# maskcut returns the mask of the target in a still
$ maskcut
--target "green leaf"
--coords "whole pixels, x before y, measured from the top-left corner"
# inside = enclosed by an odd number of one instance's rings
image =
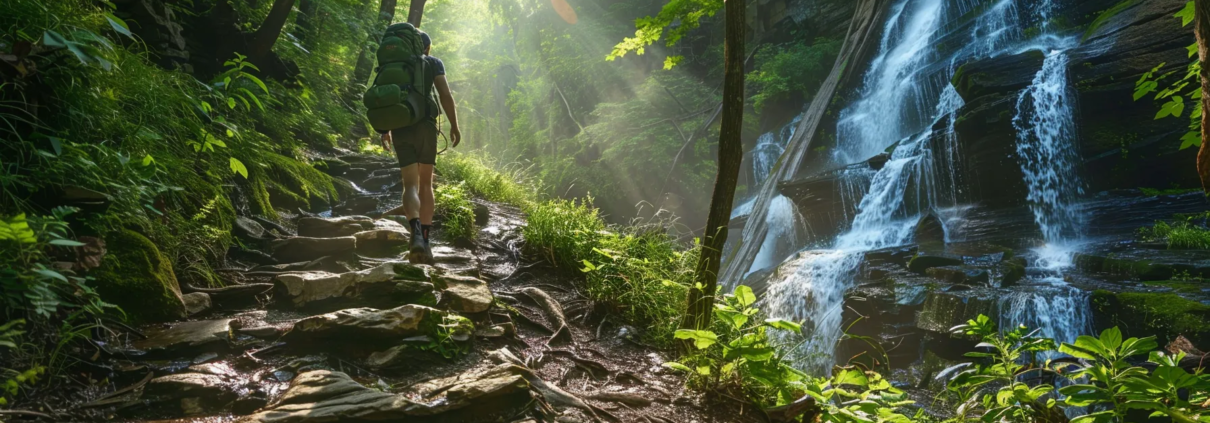
[[[48,137],[49,140],[54,151],[56,156],[62,155],[62,143],[60,139],[55,137]]]
[[[44,269],[33,269],[32,271],[47,278],[51,278],[59,280],[63,282],[68,282],[68,279],[60,273],[52,270],[43,268]]]
[[[716,343],[718,338],[716,334],[710,331],[702,330],[681,329],[676,331],[674,335],[676,339],[692,339],[696,348],[700,349],[704,349]]]
[[[867,377],[863,371],[856,369],[846,369],[839,372],[833,377],[833,384],[838,386],[841,385],[852,385],[864,387],[868,385],[869,381]]]
[[[111,27],[117,32],[129,38],[134,39],[134,37],[125,21],[115,16],[110,13],[106,12],[104,14],[107,20]]]
[[[230,110],[231,109],[235,109],[236,105],[236,100],[232,97],[228,97],[227,100],[227,104]]]
[[[1155,91],[1158,87],[1158,81],[1143,81],[1137,84],[1132,98],[1136,101],[1144,97],[1150,93]]]
[[[662,364],[665,367],[677,370],[688,372],[692,372],[694,370],[678,362],[666,362]]]
[[[735,330],[740,330],[747,322],[749,318],[746,314],[731,310],[717,309],[713,311],[720,321],[728,322]]]
[[[756,297],[751,288],[745,285],[738,285],[734,291],[734,295],[741,306],[747,307],[756,302]]]
[[[1172,16],[1181,19],[1182,22],[1182,26],[1186,26],[1193,22],[1195,14],[1195,2],[1191,0],[1186,3],[1184,8]]]
[[[155,162],[154,158],[149,154],[147,154],[142,160],[142,166],[147,167],[145,166],[149,166]]]
[[[1201,134],[1196,131],[1190,131],[1185,134],[1181,139],[1182,143],[1179,150],[1183,150],[1191,147],[1200,146],[1202,143]]]
[[[1159,119],[1170,116],[1180,117],[1185,107],[1184,99],[1180,96],[1173,96],[1169,101],[1161,106],[1161,110],[1156,114],[1155,119]]]
[[[74,247],[78,247],[86,245],[86,244],[77,241],[65,239],[56,239],[49,241],[49,244],[59,246]]]
[[[583,264],[584,262],[585,267],[580,269],[582,273],[583,272],[586,273],[594,271],[598,269],[599,268],[592,263],[587,260],[582,260]]]
[[[707,376],[711,374],[711,368],[708,364],[703,366],[698,366],[697,369],[697,373],[703,376]]]
[[[246,179],[248,178],[248,171],[245,165],[239,160],[233,157],[230,160],[230,167],[233,172],[242,176]]]
[[[765,324],[773,328],[790,331],[796,333],[801,332],[801,325],[797,323],[790,321],[782,319],[765,319]]]
[[[741,357],[749,361],[756,362],[762,362],[767,361],[773,358],[775,351],[773,347],[745,347],[732,350],[729,355]]]
[[[243,74],[242,77],[251,81],[259,87],[265,94],[269,94],[269,91],[266,85],[262,80],[255,76],[248,74]],[[255,69],[255,66],[250,66]]]
[[[1198,47],[1196,43],[1192,44],[1190,44],[1187,48],[1188,57],[1191,58],[1195,55],[1198,54]]]
[[[1122,332],[1116,327],[1113,327],[1105,330],[1100,335],[1100,341],[1108,351],[1116,351],[1122,344]]]

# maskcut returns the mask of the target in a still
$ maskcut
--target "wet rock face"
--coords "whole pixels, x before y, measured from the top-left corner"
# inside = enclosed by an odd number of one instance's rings
[[[504,369],[494,372],[471,373],[429,382],[420,385],[409,394],[391,394],[362,386],[343,373],[322,370],[300,373],[279,400],[260,412],[237,420],[238,423],[319,423],[353,421],[448,422],[484,423],[495,421],[518,414],[527,407],[532,399],[527,381],[520,375]]]
[[[280,262],[286,263],[313,260],[323,257],[353,251],[357,248],[357,238],[350,236],[344,237],[323,238],[295,237],[274,241],[271,246],[272,256]]]
[[[413,336],[426,335],[426,323],[432,318],[438,319],[444,312],[429,307],[418,305],[405,305],[393,309],[379,310],[368,308],[353,308],[306,318],[296,322],[292,329],[283,336],[286,342],[302,344],[311,344],[327,341],[354,341],[359,343],[392,342]]]
[[[961,259],[943,256],[927,255],[917,255],[910,260],[908,264],[908,270],[918,273],[924,273],[931,268],[946,266],[958,266],[964,263]]]
[[[278,297],[287,300],[289,305],[294,308],[332,310],[353,306],[383,307],[387,308],[405,304],[435,305],[434,287],[430,280],[430,268],[402,263],[387,263],[368,270],[338,274],[326,272],[287,273],[277,276],[274,281]]]
[[[979,291],[954,291],[946,292],[938,290],[931,293],[927,296],[917,319],[916,325],[921,329],[941,334],[947,334],[952,327],[963,324],[981,314],[992,316],[997,316],[997,303],[993,297]]]
[[[350,236],[359,232],[375,228],[374,220],[370,217],[353,215],[334,218],[302,217],[297,222],[297,232],[299,236],[317,238]]]

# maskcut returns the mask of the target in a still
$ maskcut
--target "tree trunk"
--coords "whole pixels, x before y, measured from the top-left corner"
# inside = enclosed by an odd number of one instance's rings
[[[1201,121],[1201,136],[1202,140],[1196,162],[1198,174],[1205,193],[1210,193],[1210,142],[1206,141],[1210,139],[1210,69],[1207,65],[1207,60],[1210,55],[1210,0],[1195,0],[1195,29],[1199,58],[1203,64],[1200,74],[1202,93],[1201,99],[1203,110]]]
[[[253,40],[249,47],[248,56],[254,62],[263,63],[263,59],[267,57],[276,41],[279,37],[291,10],[296,0],[275,0],[268,15],[254,34]]]
[[[721,255],[728,233],[728,226],[733,204],[733,199],[743,155],[741,138],[744,108],[744,83],[745,1],[731,0],[725,4],[724,88],[720,136],[718,146],[718,169],[700,255],[695,270],[695,285],[702,288],[691,287],[688,295],[686,316],[682,323],[684,329],[704,329],[710,325],[715,296],[717,289]]]
[[[423,10],[427,0],[411,0],[410,3],[409,12],[407,22],[418,28],[420,27]]]
[[[361,96],[359,87],[364,87],[367,83],[374,65],[374,52],[367,47],[363,47],[360,52],[353,76],[353,83],[350,87],[350,95]],[[370,33],[367,37],[367,45],[372,44],[376,44],[383,31],[390,25],[394,18],[397,0],[381,0],[378,17],[379,19],[379,25],[372,28]]]
[[[319,0],[299,0],[299,13],[296,19],[296,25],[298,29],[295,35],[299,40],[300,44],[307,50],[313,50],[318,36],[318,24],[317,24],[319,4]]]

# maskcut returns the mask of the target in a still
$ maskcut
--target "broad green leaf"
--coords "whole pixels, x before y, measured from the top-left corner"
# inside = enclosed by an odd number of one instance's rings
[[[1195,2],[1191,0],[1186,3],[1184,8],[1172,16],[1181,19],[1182,22],[1182,26],[1186,26],[1193,22],[1195,14]]]
[[[227,104],[230,110],[231,109],[235,109],[236,107],[236,100],[232,97],[228,97],[227,100]]]
[[[59,246],[74,247],[78,247],[86,245],[86,244],[74,240],[62,239],[56,239],[49,241],[49,244]]]
[[[766,347],[754,348],[746,347],[732,350],[729,355],[741,357],[752,362],[763,362],[772,359],[775,354],[774,348],[770,347]]]
[[[683,364],[676,362],[666,362],[661,365],[669,368],[682,371],[689,372],[693,372],[693,369],[688,367]]]
[[[1150,93],[1155,91],[1158,87],[1158,81],[1143,81],[1137,85],[1132,98],[1136,101],[1144,97]]]
[[[697,369],[697,373],[704,376],[707,376],[711,374],[711,367],[707,365],[703,365],[705,366],[698,366]]]
[[[1184,150],[1188,148],[1199,146],[1202,144],[1201,134],[1196,131],[1190,131],[1185,134],[1181,139],[1182,142],[1179,150]]]
[[[125,21],[107,12],[104,14],[111,28],[120,34],[133,39],[134,37]]]
[[[248,178],[248,171],[245,165],[241,161],[236,158],[232,157],[230,160],[230,167],[233,172],[242,176],[246,179]]]
[[[713,311],[720,320],[728,323],[732,327],[737,330],[741,330],[747,322],[749,318],[748,316],[742,313],[731,310],[717,309]]]
[[[1120,330],[1116,327],[1112,327],[1101,332],[1100,337],[1100,341],[1108,351],[1116,351],[1122,344],[1122,335]]]
[[[838,386],[841,385],[852,385],[864,387],[868,385],[869,381],[867,377],[863,371],[856,369],[844,369],[836,374],[833,378],[833,384]]]
[[[1173,96],[1168,102],[1163,104],[1154,119],[1161,119],[1170,116],[1179,117],[1182,115],[1185,105],[1183,97],[1179,96]]]
[[[152,155],[148,154],[142,159],[142,166],[147,167],[145,166],[149,166],[155,162],[155,161]]]
[[[790,321],[782,319],[767,319],[764,323],[773,328],[789,331],[797,333],[801,331],[801,325],[797,323]]]
[[[585,267],[580,269],[582,273],[583,272],[586,273],[594,271],[598,269],[599,268],[592,263],[587,260],[582,260],[582,261],[585,266]]]
[[[734,295],[741,306],[747,307],[756,302],[756,297],[751,288],[745,285],[738,285],[734,291]]]
[[[692,339],[696,348],[700,349],[704,349],[716,343],[718,338],[716,334],[710,331],[702,330],[681,329],[676,331],[674,335],[676,339]]]

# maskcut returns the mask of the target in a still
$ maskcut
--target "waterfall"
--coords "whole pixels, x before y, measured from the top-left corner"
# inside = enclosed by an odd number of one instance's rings
[[[1050,52],[1030,86],[1022,92],[1017,102],[1018,113],[1012,122],[1017,131],[1017,150],[1028,191],[1027,201],[1047,243],[1068,243],[1079,239],[1084,221],[1075,199],[1082,193],[1076,168],[1079,159],[1075,149],[1074,123],[1067,80],[1067,55],[1059,50]]]
[[[1090,293],[1064,285],[1062,286],[1051,286],[1015,291],[1001,298],[999,305],[1000,317],[1000,327],[1005,331],[1020,325],[1039,330],[1037,336],[1054,339],[1058,342],[1074,342],[1077,337],[1084,334],[1092,333],[1092,322],[1090,313],[1082,312],[1090,309]],[[1056,352],[1048,352],[1045,358],[1050,359],[1061,355]]]
[[[763,134],[759,137],[756,145],[752,151],[752,157],[753,179],[754,185],[761,183],[767,178],[777,160],[784,151],[784,146],[774,134],[771,132]]]
[[[750,268],[749,273],[774,266],[798,245],[799,231],[805,224],[793,202],[784,196],[780,195],[772,199],[766,215],[765,223],[769,231],[759,251]]]

